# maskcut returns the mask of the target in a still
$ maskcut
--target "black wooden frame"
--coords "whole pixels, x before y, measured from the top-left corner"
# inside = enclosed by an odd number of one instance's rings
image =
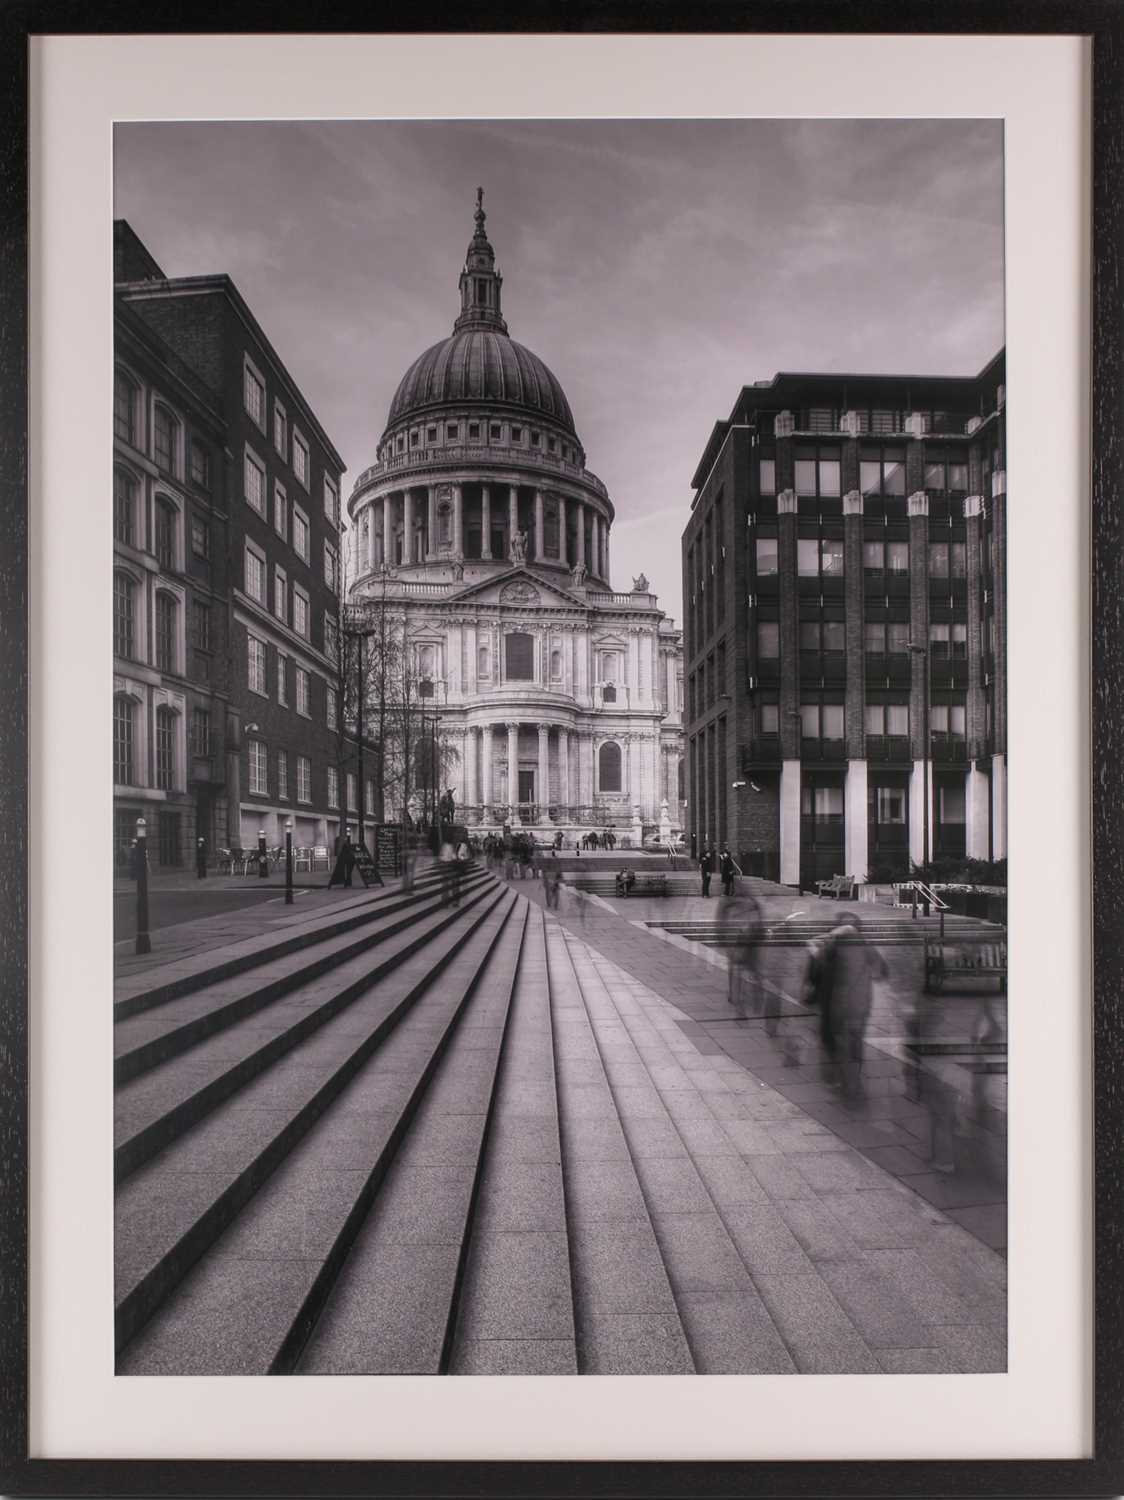
[[[1119,1074],[1124,1042],[1124,648],[1124,0],[812,0],[646,0],[528,0],[475,11],[440,0],[414,15],[344,2],[329,13],[328,31],[450,31],[598,32],[602,31],[1083,34],[1093,39],[1092,517],[1091,542],[1093,868],[1092,955],[1094,982],[1094,1457],[1083,1461],[519,1463],[41,1460],[28,1458],[28,838],[28,88],[27,39],[37,33],[301,32],[308,13],[262,0],[200,0],[190,6],[109,0],[93,14],[77,0],[0,1],[0,395],[0,1133],[0,1491],[17,1495],[612,1496],[856,1495],[1111,1496],[1124,1492],[1124,1092]]]

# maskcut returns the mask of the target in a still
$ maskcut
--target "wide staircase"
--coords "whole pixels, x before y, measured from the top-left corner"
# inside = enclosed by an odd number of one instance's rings
[[[274,934],[133,977],[115,1015],[116,1337],[118,1374],[569,1373],[789,1372],[798,1369],[878,1370],[878,1357],[832,1299],[834,1364],[822,1364],[823,1331],[810,1332],[806,1354],[787,1326],[797,1313],[767,1307],[752,1275],[781,1242],[803,1258],[749,1164],[721,1133],[722,1112],[706,1092],[720,1064],[732,1088],[754,1081],[729,1059],[700,1059],[675,1023],[642,1016],[610,991],[590,949],[515,890],[473,867],[452,888],[439,872],[407,892],[372,893]],[[746,1096],[735,1124],[755,1151],[770,1108],[788,1118],[794,1105]]]
[[[940,939],[950,944],[995,940],[1005,935],[1005,928],[980,919],[945,914],[943,921],[938,913],[912,918],[907,910],[897,913],[889,913],[876,907],[858,907],[839,902],[838,909],[795,915],[786,920],[754,919],[753,932],[756,942],[772,946],[802,946],[829,933],[850,915],[858,914],[863,938],[876,946],[920,944]],[[651,919],[646,925],[695,941],[718,947],[740,944],[745,941],[748,913],[744,916],[736,909],[730,919],[715,917]]]

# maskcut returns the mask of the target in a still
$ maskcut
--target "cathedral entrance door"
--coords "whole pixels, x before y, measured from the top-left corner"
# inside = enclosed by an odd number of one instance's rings
[[[531,769],[526,770],[520,769],[518,773],[518,794],[520,804],[529,804],[535,802],[535,771]]]

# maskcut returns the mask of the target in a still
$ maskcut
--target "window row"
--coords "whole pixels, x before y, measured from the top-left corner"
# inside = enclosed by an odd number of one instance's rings
[[[276,702],[282,707],[294,707],[297,713],[308,718],[312,717],[311,696],[312,673],[296,664],[283,652],[275,650],[275,666],[274,677]],[[267,642],[247,632],[247,685],[250,690],[266,698],[270,697]],[[338,689],[325,684],[325,725],[333,731],[339,727]],[[292,686],[290,693],[290,669]]]
[[[794,455],[793,482],[796,495],[838,498],[842,495],[841,463],[843,454],[839,447],[821,446],[815,449],[797,448]],[[869,449],[860,447],[859,488],[864,496],[906,496],[906,452],[904,448]],[[931,494],[968,494],[969,468],[966,458],[943,454],[924,461],[922,487]],[[758,467],[759,491],[764,496],[776,495],[776,458],[760,458]]]
[[[798,710],[802,739],[843,740],[845,732],[845,709],[843,704],[803,703]],[[867,704],[864,708],[864,727],[867,735],[904,738],[909,736],[909,704],[896,704]],[[966,707],[962,704],[931,704],[930,709],[930,729],[934,739],[944,737],[961,740],[966,736]],[[757,709],[758,733],[763,736],[778,736],[780,731],[780,708],[776,703],[763,703]]]
[[[800,577],[842,576],[844,572],[844,542],[836,539],[797,538],[797,572]],[[886,576],[903,577],[909,574],[910,549],[908,541],[863,541],[863,573],[870,579]],[[967,574],[966,542],[930,542],[928,548],[928,574],[933,579],[965,579]],[[778,575],[779,569],[779,538],[759,536],[755,540],[755,565],[758,578]]]
[[[310,805],[313,801],[313,770],[311,757],[297,754],[292,756],[292,779],[290,779],[290,754],[284,749],[275,752],[272,785],[269,748],[265,741],[251,738],[247,743],[248,771],[248,792],[254,796],[270,796],[282,801],[293,799],[299,804]],[[330,765],[325,768],[326,804],[328,808],[340,809],[340,775],[338,767]],[[347,812],[358,812],[358,776],[352,772],[346,772],[344,779]],[[374,780],[367,778],[365,784],[365,812],[371,816],[374,811]]]
[[[158,399],[153,402],[151,418],[151,446],[146,450],[146,435],[143,417],[144,405],[141,386],[126,371],[117,367],[114,378],[114,433],[117,438],[139,452],[147,451],[158,470],[172,477],[183,478],[185,466],[192,483],[202,488],[210,487],[211,461],[209,448],[198,438],[185,438],[183,423],[167,405]]]
[[[142,741],[140,716],[144,707],[137,699],[121,692],[113,697],[113,773],[115,785],[139,786],[148,784],[141,761]],[[157,707],[154,717],[153,773],[152,781],[157,789],[168,791],[183,790],[186,782],[181,737],[183,730],[180,712],[165,705]]]
[[[906,656],[911,652],[911,628],[908,622],[868,622],[863,625],[864,652],[868,655]],[[844,621],[800,621],[799,626],[799,649],[803,652],[844,652],[846,648]],[[929,644],[933,658],[967,659],[967,624],[963,622],[931,622],[929,628]],[[760,620],[756,629],[757,655],[760,660],[778,660],[780,655],[780,625],[778,621]]]
[[[312,560],[310,523],[308,514],[298,505],[290,501],[284,485],[278,480],[274,480],[272,525],[277,535],[289,544],[303,562],[310,565]],[[244,473],[243,492],[246,502],[268,523],[270,519],[267,496],[268,484],[266,465],[248,446],[244,453]],[[329,587],[338,594],[341,585],[338,550],[331,542],[324,540],[324,578]]]
[[[306,491],[311,491],[311,456],[309,443],[296,425],[290,423],[286,407],[276,396],[273,402],[272,441],[274,451],[287,464],[291,465],[294,476]],[[267,435],[267,395],[265,377],[247,354],[244,359],[243,399],[245,411],[263,435]],[[340,520],[338,484],[326,473],[324,479],[323,505],[326,518],[338,529]]]
[[[577,448],[551,434],[516,423],[455,420],[429,424],[398,433],[393,441],[386,443],[380,453],[380,460],[385,461],[396,453],[447,444],[476,443],[498,444],[557,453],[567,462],[578,463],[582,459]]]

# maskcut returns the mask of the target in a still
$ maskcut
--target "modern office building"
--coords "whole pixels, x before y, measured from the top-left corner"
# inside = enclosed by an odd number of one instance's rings
[[[612,824],[629,840],[680,827],[681,637],[640,573],[626,592],[611,589],[610,536],[615,510],[605,486],[590,470],[563,387],[541,359],[509,336],[501,305],[501,284],[479,194],[474,229],[460,277],[461,307],[450,335],[423,352],[406,371],[393,398],[374,463],[360,475],[347,504],[357,545],[350,599],[357,608],[378,600],[392,611],[419,691],[456,754],[455,798],[471,826],[497,829],[507,823],[575,833]]]
[[[271,847],[283,842],[285,821],[292,817],[297,844],[329,844],[347,812],[357,812],[355,775],[341,772],[336,644],[341,593],[340,480],[345,465],[287,369],[228,275],[167,278],[125,221],[115,224],[115,804],[119,847],[138,808],[152,809],[160,834],[148,842],[154,864],[186,863],[198,835],[217,846],[255,848],[260,829]]]
[[[716,424],[694,474],[691,513],[683,538],[689,830],[694,841],[726,842],[747,868],[794,885],[842,873],[872,879],[907,878],[910,864],[949,855],[998,861],[1006,856],[1006,490],[1004,356],[1002,352],[975,377],[919,378],[784,373],[742,389],[729,418]]]

